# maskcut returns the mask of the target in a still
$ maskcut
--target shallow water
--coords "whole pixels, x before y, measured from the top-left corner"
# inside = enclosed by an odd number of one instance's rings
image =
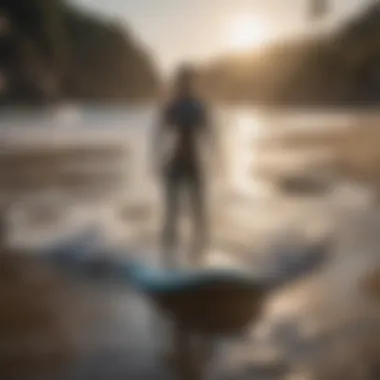
[[[104,205],[122,202],[139,202],[157,205],[159,198],[159,180],[155,174],[149,153],[156,112],[154,108],[129,107],[123,108],[104,108],[67,106],[63,108],[51,109],[38,113],[17,112],[10,110],[4,113],[1,120],[0,142],[8,151],[12,148],[38,147],[42,150],[47,147],[78,146],[87,146],[98,147],[103,146],[120,147],[125,150],[125,155],[104,162],[104,155],[94,155],[86,168],[86,163],[71,160],[76,172],[88,173],[92,166],[94,173],[107,170],[113,168],[115,186],[111,189],[99,190],[90,206],[93,214],[94,204],[101,205],[100,209],[104,209]],[[291,130],[287,125],[302,125],[305,130],[312,119],[285,113],[281,114],[260,112],[256,110],[229,108],[215,111],[215,121],[223,154],[219,159],[218,165],[224,167],[224,180],[221,184],[216,178],[208,162],[208,175],[211,198],[224,199],[228,197],[255,199],[272,196],[276,186],[275,180],[284,173],[306,172],[313,162],[322,165],[329,161],[328,151],[292,153],[283,149],[269,152],[261,149],[261,141]],[[17,203],[17,209],[24,208],[28,201],[60,205],[60,208],[73,209],[78,214],[78,205],[84,200],[68,194],[59,186],[41,186],[33,191],[22,191]],[[321,119],[325,124],[329,121],[338,128],[345,121],[347,126],[353,118],[349,115],[328,115]],[[89,198],[95,187],[88,187]],[[208,153],[206,148],[205,157],[206,163]],[[259,175],[265,171],[264,179]],[[56,171],[64,169],[57,167]]]
[[[222,344],[211,377],[241,379],[377,379],[373,365],[380,357],[378,339],[374,338],[380,326],[378,303],[358,291],[357,278],[378,262],[378,241],[380,222],[370,190],[331,174],[330,158],[325,151],[293,152],[283,146],[279,149],[266,151],[261,142],[296,128],[306,134],[310,119],[302,115],[271,113],[256,110],[224,109],[216,113],[226,166],[226,177],[223,183],[218,182],[215,175],[210,174],[212,241],[206,256],[206,265],[249,266],[254,270],[264,270],[277,262],[279,252],[294,251],[331,233],[336,239],[328,265],[318,273],[270,297],[260,322],[245,339]],[[112,190],[102,191],[89,201],[69,194],[59,187],[20,192],[10,212],[11,239],[13,244],[31,247],[95,221],[102,226],[106,237],[134,247],[143,260],[154,263],[160,260],[156,252],[160,226],[159,184],[147,158],[148,143],[154,123],[154,109],[86,109],[67,107],[31,117],[21,113],[16,120],[10,116],[4,117],[0,134],[0,142],[9,149],[17,146],[24,150],[32,145],[42,147],[83,144],[96,146],[111,144],[121,145],[128,153],[118,171],[119,180]],[[70,283],[65,297],[60,295],[60,317],[76,357],[63,379],[135,379],[168,377],[158,360],[165,336],[157,335],[157,318],[149,304],[128,290],[94,283],[89,285]],[[279,184],[284,175],[307,177],[315,172],[317,167],[328,183],[326,191],[286,192]],[[317,132],[327,124],[336,129],[349,128],[359,117],[339,114],[314,118],[313,132]]]

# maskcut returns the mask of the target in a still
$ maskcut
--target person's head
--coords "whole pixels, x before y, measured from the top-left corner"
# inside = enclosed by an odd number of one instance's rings
[[[195,68],[190,64],[182,64],[178,69],[176,73],[175,80],[175,91],[177,95],[186,95],[193,94],[195,90],[197,77],[197,73]]]

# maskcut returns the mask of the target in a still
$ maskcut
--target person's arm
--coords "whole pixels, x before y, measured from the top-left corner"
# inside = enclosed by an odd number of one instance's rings
[[[205,109],[205,119],[204,130],[208,145],[211,147],[211,155],[210,159],[212,160],[214,168],[217,169],[218,172],[223,171],[224,165],[223,155],[222,148],[220,140],[220,136],[217,131],[214,117],[212,113],[209,109]]]
[[[207,142],[211,147],[212,147],[214,151],[217,145],[217,139],[214,120],[213,116],[210,110],[209,109],[205,109],[204,114],[205,112],[204,121],[204,131]]]
[[[153,167],[154,165],[155,170],[160,169],[162,165],[163,161],[164,139],[165,134],[167,127],[167,110],[165,106],[160,112],[158,116],[156,124],[155,123],[152,139],[152,144],[151,148],[152,156],[151,156]]]

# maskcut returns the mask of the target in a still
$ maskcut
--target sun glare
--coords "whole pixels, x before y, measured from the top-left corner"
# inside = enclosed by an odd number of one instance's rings
[[[252,48],[258,48],[267,43],[269,39],[269,32],[268,27],[262,20],[253,18],[253,17],[242,16],[235,19],[232,23],[230,27],[228,32],[229,38],[229,44],[231,49],[239,51],[246,50]]]

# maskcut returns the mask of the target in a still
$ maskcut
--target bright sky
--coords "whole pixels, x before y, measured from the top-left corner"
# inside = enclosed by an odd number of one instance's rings
[[[291,35],[310,30],[310,21],[305,18],[309,0],[70,0],[97,13],[126,22],[138,39],[154,54],[160,68],[166,71],[184,60],[204,60],[216,55],[240,48],[259,45],[270,39]],[[330,0],[334,4],[331,19],[334,24],[346,15],[356,10],[369,0]],[[255,24],[255,28],[250,28],[249,24]]]

